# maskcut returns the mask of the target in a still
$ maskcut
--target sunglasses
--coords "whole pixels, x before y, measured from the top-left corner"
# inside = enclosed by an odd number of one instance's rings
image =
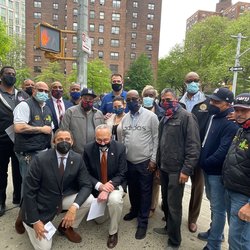
[[[193,82],[197,83],[201,80],[197,79],[189,79],[191,80],[187,80],[184,82],[188,84]]]

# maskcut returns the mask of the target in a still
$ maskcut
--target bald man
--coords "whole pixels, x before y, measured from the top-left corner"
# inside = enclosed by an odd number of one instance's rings
[[[24,80],[22,86],[22,90],[26,92],[29,96],[32,96],[32,92],[35,84],[33,80],[29,79],[25,79],[27,80]]]
[[[179,102],[187,111],[192,113],[196,116],[199,127],[200,137],[202,143],[205,135],[205,131],[207,123],[209,116],[208,110],[209,102],[209,98],[205,96],[205,94],[200,91],[200,79],[199,75],[195,72],[189,72],[185,77],[184,81],[186,86],[186,92],[183,96]],[[194,170],[194,174],[191,177],[192,187],[191,192],[191,196],[189,206],[188,225],[189,231],[193,233],[197,231],[197,224],[196,224],[200,211],[203,194],[204,188],[204,179],[203,174],[201,169],[198,165]]]
[[[75,83],[71,83],[73,84],[70,87],[70,94],[71,100],[70,100],[73,105],[75,105],[79,104],[79,103],[81,99],[81,91],[80,84]]]

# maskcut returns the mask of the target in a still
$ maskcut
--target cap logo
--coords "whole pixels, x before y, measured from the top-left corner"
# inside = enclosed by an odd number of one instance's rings
[[[239,97],[235,99],[237,100],[247,102],[248,102],[250,98],[248,97]]]
[[[218,88],[214,90],[214,93],[218,93],[219,89],[220,88]]]

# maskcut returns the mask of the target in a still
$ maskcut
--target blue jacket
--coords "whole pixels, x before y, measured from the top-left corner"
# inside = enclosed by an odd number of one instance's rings
[[[211,175],[221,175],[222,171],[222,166],[229,148],[234,137],[239,127],[235,122],[228,120],[227,116],[230,112],[234,112],[232,108],[230,108],[216,115],[211,117],[212,121],[211,125],[209,120],[206,130],[209,130],[208,134],[205,137],[202,143],[202,147],[200,157],[200,165],[206,174]]]

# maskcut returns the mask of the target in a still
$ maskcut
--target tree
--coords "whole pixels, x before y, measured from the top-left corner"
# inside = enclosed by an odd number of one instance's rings
[[[141,54],[131,65],[126,75],[125,80],[125,90],[134,89],[141,93],[143,89],[146,85],[154,85],[154,80],[152,66],[149,59],[148,58],[145,54]]]
[[[22,67],[24,68],[17,69],[16,72],[16,85],[17,87],[21,87],[22,84],[24,80],[29,78],[31,77],[31,73],[29,68],[27,67]]]
[[[12,45],[12,40],[10,36],[8,36],[6,28],[6,26],[2,20],[0,18],[0,62],[2,67],[6,59],[8,53],[11,49]]]

